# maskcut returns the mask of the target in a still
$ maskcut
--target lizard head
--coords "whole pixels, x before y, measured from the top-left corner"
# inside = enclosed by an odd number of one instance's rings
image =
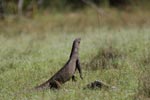
[[[78,53],[79,46],[80,44],[81,38],[76,38],[73,42],[72,48],[71,52],[70,57],[72,57],[74,53]]]
[[[73,43],[73,44],[75,48],[79,48],[80,43],[81,39],[82,38],[76,38]]]

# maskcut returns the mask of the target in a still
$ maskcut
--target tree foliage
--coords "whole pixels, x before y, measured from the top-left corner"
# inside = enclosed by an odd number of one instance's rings
[[[36,10],[40,9],[44,10],[46,9],[53,10],[64,11],[68,10],[68,9],[72,11],[73,10],[77,10],[82,9],[88,6],[82,1],[84,0],[0,0],[0,16],[3,16],[4,12],[6,14],[15,14],[20,13],[24,14],[29,11],[32,12],[34,12],[30,10],[38,9]],[[148,0],[133,0],[135,1],[131,0],[87,0],[85,1],[89,1],[91,2],[97,6],[103,7],[104,6],[111,7],[115,7],[120,9],[121,8],[123,9],[129,6],[131,6],[139,4],[145,4],[142,2],[146,2],[144,3],[146,4],[150,3],[150,1]],[[23,4],[19,6],[20,1],[23,1]],[[3,3],[3,7],[2,5]]]

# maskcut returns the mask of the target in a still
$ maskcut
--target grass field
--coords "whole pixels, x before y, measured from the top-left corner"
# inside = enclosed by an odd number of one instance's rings
[[[150,65],[149,61],[150,55],[149,48],[150,50],[150,29],[148,26],[136,27],[120,27],[113,29],[109,27],[91,28],[90,27],[84,28],[84,32],[80,29],[77,31],[67,31],[63,26],[64,30],[58,29],[52,30],[52,28],[48,28],[46,23],[47,19],[42,19],[41,24],[35,19],[30,24],[26,24],[26,28],[21,24],[17,24],[15,29],[12,25],[6,25],[5,29],[1,29],[0,42],[0,100],[71,100],[126,100],[141,100],[148,99],[150,95],[150,84],[149,86],[150,78],[149,74],[150,70]],[[80,58],[83,71],[84,80],[80,80],[78,72],[76,74],[77,78],[77,82],[68,81],[67,83],[62,86],[62,89],[53,91],[52,90],[48,90],[40,92],[30,92],[27,90],[43,82],[48,79],[64,65],[68,58],[71,50],[72,42],[77,37],[81,37],[80,54]],[[83,90],[83,87],[90,82],[95,80],[101,80],[113,86],[118,88],[115,90],[108,89],[94,90],[89,90],[87,89]],[[113,55],[113,57],[108,57],[109,55]],[[27,23],[30,23],[29,19]],[[45,24],[42,23],[45,20]],[[12,26],[10,28],[7,26]]]

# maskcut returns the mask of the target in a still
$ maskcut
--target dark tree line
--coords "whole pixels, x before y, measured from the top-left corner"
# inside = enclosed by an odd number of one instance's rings
[[[146,2],[150,1],[150,0],[0,0],[0,18],[3,19],[5,14],[9,14],[13,12],[13,14],[18,14],[20,16],[25,15],[23,14],[30,15],[34,12],[34,9],[39,10],[43,10],[47,9],[54,10],[52,9],[58,10],[65,11],[65,9],[76,10],[81,9],[87,6],[87,4],[83,1],[87,1],[90,2],[95,5],[98,6],[105,6],[110,7],[123,8],[127,6],[129,6],[133,4],[137,4],[138,1],[140,3],[145,1]]]
[[[0,19],[4,19],[4,9],[3,5],[2,0],[0,0]]]

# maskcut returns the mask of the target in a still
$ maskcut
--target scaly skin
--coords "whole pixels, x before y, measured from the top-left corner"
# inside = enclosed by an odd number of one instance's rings
[[[63,84],[68,81],[72,78],[73,81],[76,81],[74,74],[75,74],[76,68],[78,70],[80,74],[80,78],[83,79],[82,74],[81,66],[80,65],[79,54],[78,54],[80,42],[81,40],[82,39],[79,38],[75,39],[73,43],[71,52],[69,60],[68,60],[64,66],[65,67],[63,67],[48,80],[42,84],[38,86],[35,87],[36,90],[42,90],[48,88],[52,89],[51,88],[59,89],[61,86],[61,84]]]

